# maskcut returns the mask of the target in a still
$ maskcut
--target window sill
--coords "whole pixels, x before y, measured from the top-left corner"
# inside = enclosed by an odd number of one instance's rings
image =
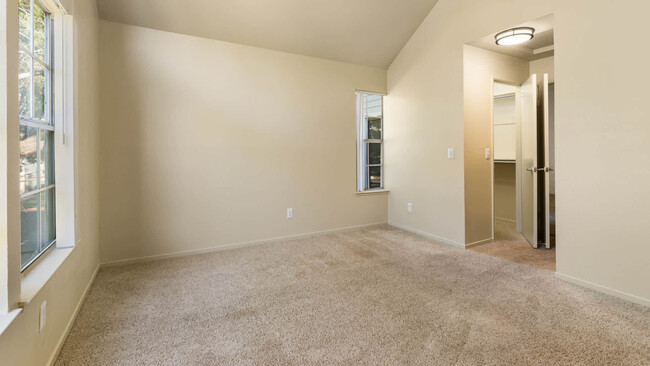
[[[56,247],[50,249],[48,253],[31,269],[24,276],[21,281],[21,296],[20,305],[21,307],[30,303],[41,290],[74,249],[73,247],[60,248]]]
[[[389,190],[383,189],[377,189],[379,190],[362,191],[356,192],[355,195],[360,196],[370,195],[387,194],[389,193]]]
[[[30,303],[41,290],[65,260],[72,252],[75,247],[59,248],[54,247],[50,249],[46,255],[41,259],[39,263],[24,276],[21,281],[21,298],[18,309],[13,310],[6,314],[0,314],[0,335],[2,335],[5,331],[23,310],[24,306]]]

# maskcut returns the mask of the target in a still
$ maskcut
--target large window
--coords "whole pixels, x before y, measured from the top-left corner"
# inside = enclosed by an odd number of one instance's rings
[[[54,143],[54,126],[52,104],[52,78],[51,25],[50,16],[36,0],[19,0],[19,93],[20,135],[20,183],[21,205],[21,269],[25,269],[30,264],[54,243],[56,238],[55,207]]]
[[[364,92],[357,92],[357,106],[358,148],[357,155],[358,159],[357,163],[358,191],[360,192],[383,189],[383,96],[379,94]]]

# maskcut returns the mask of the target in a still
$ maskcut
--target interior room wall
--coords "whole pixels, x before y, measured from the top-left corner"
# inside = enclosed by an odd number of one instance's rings
[[[386,194],[356,196],[356,108],[355,90],[386,92],[386,70],[348,64],[224,42],[102,21],[100,34],[101,44],[101,261],[107,262],[206,250],[229,245],[376,223],[387,222]],[[293,208],[293,219],[286,219],[286,208]]]
[[[493,212],[492,169],[492,158],[485,158],[485,149],[489,148],[492,154],[492,120],[493,88],[492,79],[511,84],[520,85],[529,77],[529,62],[521,59],[474,47],[465,45],[463,62],[464,68],[464,141],[465,159],[464,163],[465,193],[465,244],[470,245],[493,239],[493,229],[492,216]]]
[[[516,222],[516,165],[512,164],[496,163],[494,166],[494,213],[495,219]]]
[[[540,79],[543,75],[545,73],[549,75],[549,83],[555,83],[555,76],[554,67],[555,57],[551,56],[543,59],[535,60],[530,62],[530,74],[537,74]]]
[[[462,48],[454,47],[457,40],[444,33],[444,29],[453,29],[452,20],[438,16],[438,6],[449,7],[440,1],[415,33],[388,69],[388,94],[385,98],[384,112],[385,116],[385,183],[390,192],[388,202],[388,218],[391,225],[410,230],[455,246],[464,247],[465,240],[464,217],[463,124],[453,123],[463,119]],[[448,149],[454,149],[454,159],[448,159]],[[412,203],[412,213],[407,211],[408,202]]]
[[[650,3],[628,0],[622,2],[503,0],[440,0],[388,69],[388,97],[386,101],[387,162],[386,171],[390,180],[389,221],[393,224],[412,227],[429,236],[445,236],[465,243],[464,183],[463,148],[463,45],[491,33],[553,13],[555,26],[555,74],[558,80],[556,91],[556,117],[557,277],[641,303],[650,304],[650,289],[645,279],[650,278],[650,249],[643,229],[650,220],[650,190],[646,182],[650,179],[650,169],[641,169],[650,150],[650,126],[647,122],[647,107],[649,74],[639,73],[650,54],[647,48],[637,46],[644,42],[645,15],[650,11]],[[447,159],[447,147],[456,147],[456,160]],[[413,213],[407,214],[405,209],[407,200],[413,201]]]
[[[75,115],[78,153],[77,157],[79,228],[79,241],[76,247],[32,301],[24,306],[23,310],[0,337],[0,361],[3,365],[40,366],[50,364],[63,341],[84,294],[97,270],[99,262],[99,127],[98,20],[95,0],[69,0],[62,3],[74,17],[74,43],[75,47],[74,66],[76,90],[75,95]],[[39,333],[40,304],[47,300],[47,322],[43,332]]]

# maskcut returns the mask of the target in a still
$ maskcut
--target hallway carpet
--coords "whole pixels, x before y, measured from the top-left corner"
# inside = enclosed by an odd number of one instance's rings
[[[528,265],[555,272],[556,265],[555,248],[547,249],[542,245],[536,249],[532,247],[521,233],[516,232],[516,227],[515,223],[498,220],[495,220],[495,241],[490,243],[485,244],[470,248],[470,250],[486,254],[508,260],[514,262]]]
[[[263,244],[244,248],[102,269],[89,293],[55,365],[307,365],[311,364],[380,365],[418,364],[423,365],[552,365],[571,364],[594,365],[650,365],[650,309],[556,280],[551,271],[468,250],[456,249],[386,226]]]

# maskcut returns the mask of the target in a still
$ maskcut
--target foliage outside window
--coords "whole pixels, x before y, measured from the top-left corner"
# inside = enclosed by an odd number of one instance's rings
[[[19,78],[20,152],[21,235],[21,269],[25,268],[53,244],[56,239],[55,206],[54,152],[54,124],[52,116],[52,82],[51,23],[49,15],[38,2],[31,0],[19,0]]]

